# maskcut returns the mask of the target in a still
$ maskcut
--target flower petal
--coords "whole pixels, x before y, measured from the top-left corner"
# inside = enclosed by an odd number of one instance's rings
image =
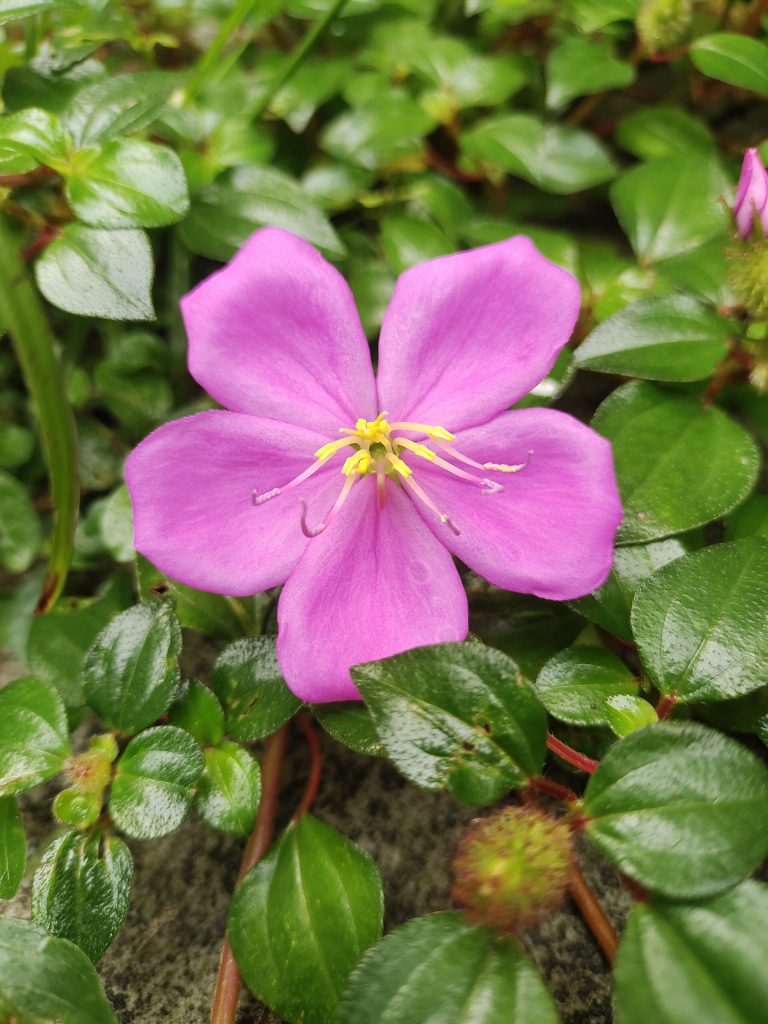
[[[327,465],[299,487],[254,508],[251,501],[252,490],[267,491],[288,482],[313,463],[313,454],[327,437],[291,424],[222,411],[208,411],[170,422],[150,434],[129,456],[126,466],[126,479],[133,503],[135,547],[171,578],[199,589],[231,595],[250,595],[284,582],[308,543],[300,527],[299,495],[325,505],[339,489],[340,474]]]
[[[450,516],[461,533],[455,537],[423,506],[418,507],[436,534],[462,561],[497,586],[550,599],[569,600],[589,593],[603,582],[611,566],[614,536],[622,513],[614,472],[610,443],[569,415],[549,409],[534,408],[503,413],[487,424],[461,433],[453,444],[456,449],[481,463],[519,464],[525,462],[528,451],[533,451],[528,467],[514,474],[487,473],[505,487],[501,493],[482,494],[480,487],[462,481],[421,460],[413,475],[444,513]]]
[[[416,421],[443,426],[452,431],[481,423],[518,400],[544,377],[573,330],[578,314],[581,292],[575,278],[542,256],[527,237],[518,236],[500,243],[427,261],[401,274],[382,327],[379,349],[379,392],[381,408],[388,412],[390,420]]]
[[[343,278],[309,243],[286,231],[270,228],[255,232],[229,264],[209,277],[180,301],[189,340],[189,372],[210,395],[227,408],[303,425],[335,435],[341,427],[353,426],[357,417],[373,418],[377,414],[375,383],[367,344],[350,290]]]
[[[733,212],[738,231],[742,238],[747,238],[752,234],[754,217],[758,215],[764,231],[768,234],[768,173],[761,162],[758,152],[754,147],[746,150],[743,161],[736,195],[733,208]]]
[[[324,533],[313,539],[285,586],[278,607],[279,629],[276,651],[288,685],[303,701],[322,702],[360,698],[348,671],[352,665],[389,656],[416,646],[464,639],[469,628],[466,595],[450,555],[423,524],[399,486],[388,480],[383,508],[377,506],[375,481],[370,477],[355,484],[345,505]]]

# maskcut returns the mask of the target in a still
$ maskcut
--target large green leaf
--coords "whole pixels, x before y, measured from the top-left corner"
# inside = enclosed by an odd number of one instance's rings
[[[133,875],[132,857],[126,845],[118,838],[96,828],[87,832],[71,830],[57,837],[44,852],[34,876],[32,895],[32,918],[50,933],[74,942],[96,963],[113,941],[123,921],[129,905]]]
[[[352,970],[364,951],[381,937],[384,898],[378,869],[367,855],[339,833],[306,814],[286,830],[264,859],[250,872],[236,892],[229,916],[229,937],[242,977],[257,997],[289,1024],[331,1024],[335,1019],[337,1005]]]
[[[626,307],[602,322],[575,351],[575,362],[580,368],[663,381],[690,381],[709,376],[728,352],[729,323],[704,307],[693,298],[683,295],[662,295],[643,299]]]
[[[709,77],[768,96],[768,46],[763,42],[744,34],[728,33],[718,33],[697,38],[690,50],[691,59],[696,67]]]
[[[85,657],[83,665],[83,681],[86,700],[106,724],[121,733],[133,734],[150,725],[166,711],[174,697],[180,681],[178,661],[181,650],[181,631],[170,602],[159,601],[134,606],[115,617],[96,638]]]
[[[624,510],[624,517],[617,539],[625,543],[651,540],[690,530],[725,515],[743,500],[755,485],[759,464],[758,451],[752,438],[737,424],[715,407],[706,408],[694,397],[658,388],[646,382],[631,382],[615,390],[599,408],[593,420],[594,428],[612,442],[618,482]]]
[[[578,645],[566,649],[546,663],[536,681],[536,694],[550,713],[562,721],[585,726],[601,726],[607,724],[604,703],[607,698],[619,695],[637,695],[637,683],[632,674],[618,657],[603,648]]]
[[[274,637],[261,636],[245,638],[230,644],[218,657],[213,670],[212,687],[224,707],[226,719],[226,729],[230,736],[242,742],[249,742],[271,734],[291,717],[301,706],[301,702],[288,690],[277,662]]]
[[[17,803],[13,796],[0,797],[0,899],[6,900],[14,897],[23,877],[26,859],[26,841],[24,829]]]
[[[545,752],[546,714],[531,688],[522,678],[514,662],[499,651],[479,645],[455,643],[420,648],[351,669],[353,678],[365,699],[386,750],[403,774],[423,789],[447,789],[461,801],[479,804],[490,803],[541,771]]]
[[[336,740],[354,750],[367,756],[383,756],[385,752],[370,714],[365,706],[356,701],[320,704],[312,707],[313,713],[322,727]]]
[[[663,693],[674,693],[684,701],[717,701],[744,695],[762,687],[768,678],[768,541],[755,537],[709,547],[677,560],[660,570],[638,588],[632,610],[633,631],[642,661],[652,680]]]
[[[674,156],[686,156],[692,149],[711,154],[715,144],[711,133],[703,122],[676,108],[654,105],[641,108],[619,122],[615,132],[615,139],[618,144],[642,160],[651,160],[659,157]]]
[[[227,741],[215,747],[210,747],[204,751],[205,767],[198,784],[194,804],[194,808],[203,820],[213,827],[232,834],[246,836],[252,831],[261,793],[261,777],[259,764],[250,753],[235,743]]]
[[[501,1024],[526,1021],[532,1024],[556,1024],[558,1019],[552,999],[537,972],[518,943],[494,934],[491,930],[470,925],[458,912],[443,912],[411,921],[387,936],[365,956],[353,974],[343,1000],[338,1020],[340,1024],[421,1024],[428,1020],[445,1024]]]
[[[0,142],[3,152],[26,158],[31,161],[33,166],[43,164],[57,169],[66,163],[68,155],[67,142],[58,117],[50,111],[32,107],[4,116],[0,121]]]
[[[76,145],[81,147],[134,132],[152,123],[164,109],[168,96],[184,81],[178,74],[170,72],[143,71],[134,73],[106,77],[86,84],[78,90],[64,114],[64,122]]]
[[[691,904],[658,902],[636,904],[630,916],[618,950],[615,972],[617,1017],[620,1024],[690,1024],[695,1021],[723,1024],[753,1024],[763,1018],[768,1001],[768,975],[765,970],[766,947],[765,923],[768,918],[768,888],[757,882],[747,880],[733,890],[708,901]]]
[[[638,729],[612,747],[588,782],[583,810],[591,819],[586,830],[605,855],[623,872],[654,891],[673,898],[696,899],[722,891],[748,876],[768,853],[768,830],[762,826],[768,801],[768,768],[736,741],[696,723],[665,722]]]
[[[0,796],[10,795],[30,789],[61,771],[70,752],[68,725],[65,708],[54,686],[32,677],[17,679],[0,690]]]
[[[411,158],[420,153],[423,138],[434,126],[435,120],[415,103],[407,93],[390,89],[367,103],[339,115],[324,128],[320,140],[323,148],[335,158],[369,170],[375,170],[381,166],[405,158]]]
[[[549,108],[555,109],[565,105],[577,97],[627,86],[634,80],[635,70],[629,63],[617,59],[603,46],[579,35],[571,35],[551,50],[547,59],[547,84],[546,101]]]

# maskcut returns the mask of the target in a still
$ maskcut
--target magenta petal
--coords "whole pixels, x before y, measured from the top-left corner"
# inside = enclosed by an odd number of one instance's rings
[[[333,500],[342,476],[326,466],[299,487],[254,508],[251,501],[252,490],[267,491],[290,481],[313,462],[313,454],[327,438],[307,429],[276,421],[222,411],[210,411],[170,422],[150,434],[129,456],[126,466],[126,479],[134,508],[135,548],[170,577],[198,589],[233,595],[250,595],[284,582],[308,543],[300,527],[299,495],[323,505]]]
[[[286,231],[270,228],[256,231],[228,265],[210,276],[180,301],[189,340],[189,368],[192,375],[209,394],[226,408],[295,423],[336,435],[341,427],[353,426],[357,417],[373,418],[377,413],[375,383],[367,344],[350,290],[343,278],[309,243]]]
[[[382,327],[379,351],[379,401],[391,420],[419,421],[455,430],[481,423],[518,400],[544,377],[571,334],[578,315],[580,292],[578,282],[568,273],[543,257],[528,238],[520,235],[500,243],[427,261],[403,273],[398,281]]]
[[[424,506],[418,506],[426,521],[459,558],[497,587],[559,600],[573,599],[591,592],[605,580],[611,566],[613,541],[622,513],[615,479],[610,444],[590,428],[562,412],[535,408],[504,413],[489,423],[461,433],[454,443],[456,449],[482,463],[523,464],[529,451],[533,451],[528,467],[512,475],[488,471],[489,477],[505,486],[501,493],[483,494],[480,487],[460,480],[428,464],[413,473],[444,514],[449,515],[461,533],[454,537]]]
[[[288,685],[298,697],[314,703],[360,698],[348,671],[352,665],[388,656],[416,646],[464,639],[468,628],[466,595],[450,555],[424,525],[399,486],[388,480],[384,506],[377,507],[375,481],[369,477],[356,484],[343,508],[325,532],[312,540],[285,586],[278,607],[279,626],[277,654]]]
[[[766,234],[768,234],[768,172],[764,167],[755,148],[746,149],[742,165],[733,211],[738,231],[742,238],[748,238],[752,232],[754,216],[758,217]]]

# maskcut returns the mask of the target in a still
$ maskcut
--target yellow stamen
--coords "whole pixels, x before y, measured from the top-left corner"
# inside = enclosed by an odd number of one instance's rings
[[[430,461],[436,460],[436,453],[422,444],[406,438],[399,437],[394,440],[397,447],[403,447],[409,450],[415,454]]]
[[[343,439],[336,441],[327,443],[315,452],[315,457],[324,462],[331,458],[338,450],[355,442],[351,439]]]
[[[425,434],[427,437],[447,441],[451,441],[455,440],[456,436],[440,426],[411,422],[398,422],[390,425],[392,430],[406,430]]]
[[[401,459],[397,455],[391,454],[386,455],[386,461],[390,464],[397,473],[405,479],[408,479],[412,474],[411,468]]]

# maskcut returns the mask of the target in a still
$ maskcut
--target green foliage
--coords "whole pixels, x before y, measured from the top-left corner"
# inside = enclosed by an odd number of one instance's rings
[[[52,686],[38,679],[29,677],[19,679],[0,690],[0,796],[7,796],[30,789],[61,771],[70,752],[68,727],[65,709],[59,695]]]
[[[598,726],[606,724],[608,715],[606,703],[612,696],[637,696],[637,683],[624,663],[616,656],[601,647],[575,646],[566,649],[545,664],[536,681],[536,693],[550,714],[562,721],[585,726]]]
[[[14,896],[20,884],[24,871],[26,859],[26,838],[17,803],[13,796],[0,797],[0,899],[7,900]]]
[[[275,731],[297,711],[301,704],[287,688],[276,658],[274,638],[268,637],[250,637],[231,644],[221,653],[215,664],[212,679],[212,686],[225,711],[227,733],[235,739],[244,742],[259,739]]]

